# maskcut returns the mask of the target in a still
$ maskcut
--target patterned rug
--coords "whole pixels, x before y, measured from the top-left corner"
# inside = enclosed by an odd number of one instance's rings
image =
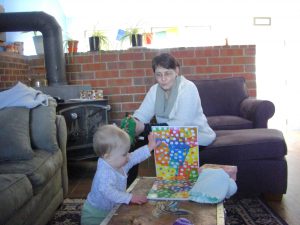
[[[265,204],[260,198],[232,198],[225,201],[224,205],[226,212],[226,225],[289,225],[277,215],[273,211],[270,207]],[[65,199],[63,204],[57,211],[52,219],[47,225],[80,225],[80,213],[81,209],[84,199]]]
[[[259,198],[232,198],[225,201],[224,205],[226,212],[226,225],[289,225],[281,218],[264,202]]]

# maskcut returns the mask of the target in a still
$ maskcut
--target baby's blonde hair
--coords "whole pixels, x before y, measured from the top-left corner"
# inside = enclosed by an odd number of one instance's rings
[[[129,151],[130,145],[130,140],[129,136],[126,132],[115,125],[103,125],[98,128],[93,137],[93,149],[97,156],[102,158],[106,153],[109,153],[114,150],[121,148],[127,148]]]

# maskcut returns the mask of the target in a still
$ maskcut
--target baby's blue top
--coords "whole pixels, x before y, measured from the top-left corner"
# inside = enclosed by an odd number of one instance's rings
[[[93,179],[91,190],[87,197],[87,201],[94,207],[100,210],[109,211],[118,203],[123,203],[128,204],[132,198],[132,194],[126,192],[127,180],[127,174],[130,168],[146,159],[150,156],[150,152],[148,146],[144,146],[131,153],[130,152],[129,161],[123,168],[124,174],[122,174],[110,166],[106,161],[101,158],[98,159],[97,168],[96,173]]]

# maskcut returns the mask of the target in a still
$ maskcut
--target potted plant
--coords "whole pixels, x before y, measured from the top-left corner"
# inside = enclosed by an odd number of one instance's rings
[[[77,53],[78,47],[78,45],[79,41],[77,40],[71,39],[73,38],[69,38],[64,41],[64,50],[65,48],[68,52],[68,56],[66,56],[67,60],[68,63],[73,62],[73,57],[74,53]]]
[[[129,38],[131,46],[134,47],[139,46],[143,46],[143,36],[139,28],[129,28],[125,30],[125,34],[121,39],[121,41],[123,41]]]
[[[79,41],[73,38],[72,37],[68,32],[65,35],[65,39],[63,43],[64,47],[65,50],[69,52],[68,53],[72,55],[73,53],[77,53],[78,47],[78,45]]]
[[[33,31],[33,35],[32,40],[33,38],[34,45],[36,52],[37,55],[43,55],[44,53],[43,39],[43,35],[39,33],[37,32],[39,31]],[[25,31],[22,33],[26,33],[30,31]]]
[[[44,53],[43,36],[39,31],[33,31],[33,37],[32,37],[35,49],[37,55],[43,55]],[[27,33],[32,31],[25,31],[21,33]]]
[[[101,51],[101,48],[108,48],[109,43],[108,38],[103,31],[94,31],[91,37],[89,37],[89,41],[90,51]]]
[[[77,53],[78,47],[78,40],[69,39],[67,40],[66,41],[67,47],[69,54]]]

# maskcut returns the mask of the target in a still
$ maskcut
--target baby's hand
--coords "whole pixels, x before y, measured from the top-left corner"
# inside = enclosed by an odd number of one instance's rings
[[[132,195],[131,201],[130,202],[134,204],[142,204],[147,202],[147,200],[146,196]]]
[[[157,137],[151,132],[148,136],[148,147],[150,151],[150,152],[155,148],[161,144],[161,141],[156,140]]]

